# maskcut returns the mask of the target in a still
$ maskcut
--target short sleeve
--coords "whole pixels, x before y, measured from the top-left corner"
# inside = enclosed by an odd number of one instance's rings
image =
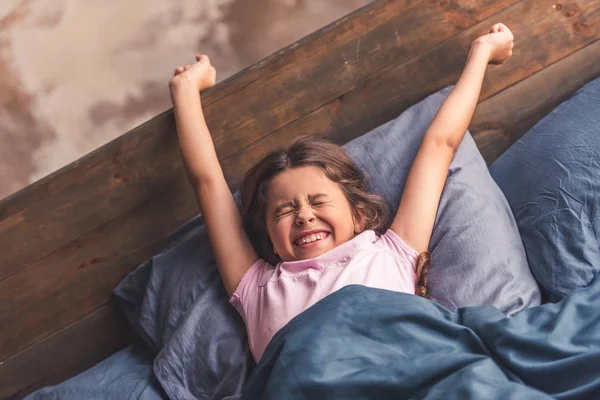
[[[416,260],[419,254],[416,250],[409,246],[397,233],[390,229],[388,229],[385,234],[381,236],[380,241],[381,245],[390,251],[398,257],[410,263],[414,267],[416,263]]]
[[[255,297],[262,271],[270,265],[264,260],[259,258],[259,259],[255,261],[243,276],[228,302],[233,305],[246,322],[247,317],[245,309],[245,306],[247,299]]]

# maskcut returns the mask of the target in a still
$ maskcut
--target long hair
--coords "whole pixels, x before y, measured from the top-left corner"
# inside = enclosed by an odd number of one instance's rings
[[[416,271],[417,281],[415,293],[418,296],[431,299],[428,293],[429,289],[428,284],[428,274],[431,263],[431,257],[430,252],[426,251],[419,254],[416,261]]]
[[[307,136],[299,138],[285,148],[281,148],[271,152],[249,170],[244,179],[241,189],[242,219],[245,228],[251,241],[259,255],[273,266],[282,260],[273,251],[273,245],[269,237],[266,225],[266,191],[269,184],[275,176],[288,169],[310,166],[319,167],[328,179],[338,184],[343,191],[351,207],[353,218],[363,223],[362,228],[366,230],[373,230],[379,235],[383,234],[389,226],[389,207],[383,198],[375,194],[369,193],[365,175],[354,163],[341,147],[329,141],[314,137]]]

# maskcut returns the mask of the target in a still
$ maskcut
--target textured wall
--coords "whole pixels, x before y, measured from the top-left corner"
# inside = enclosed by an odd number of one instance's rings
[[[64,166],[170,107],[167,82],[175,66],[192,61],[196,50],[209,54],[222,79],[365,4],[366,0],[58,0],[0,0],[0,199],[14,192],[30,183]]]

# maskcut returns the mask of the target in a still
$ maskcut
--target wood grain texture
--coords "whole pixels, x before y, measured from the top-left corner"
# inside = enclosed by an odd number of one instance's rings
[[[244,170],[274,147],[281,146],[296,137],[307,134],[318,134],[326,136],[339,143],[343,143],[368,131],[400,114],[404,110],[429,94],[456,82],[464,65],[470,44],[475,37],[486,32],[493,23],[501,20],[514,30],[517,44],[512,58],[503,66],[489,66],[481,96],[482,101],[576,51],[600,37],[598,30],[580,33],[573,28],[578,25],[596,26],[600,24],[599,0],[578,1],[578,14],[560,12],[553,8],[554,2],[547,0],[524,0],[505,9],[491,18],[463,31],[459,34],[386,72],[375,79],[365,81],[340,97],[245,148],[235,155],[222,160],[223,169],[229,181],[235,186],[241,181],[239,171]]]
[[[109,222],[53,253],[26,269],[10,276],[0,283],[0,318],[2,337],[0,349],[0,360],[5,359],[26,347],[92,312],[110,301],[111,291],[138,263],[156,251],[161,241],[151,241],[153,235],[168,236],[189,216],[180,214],[181,210],[194,209],[194,196],[184,179],[170,179],[163,193],[157,193],[153,200],[131,210],[122,217]]]
[[[55,384],[89,368],[98,362],[132,342],[133,334],[122,316],[111,305],[107,305],[74,324],[56,333],[45,340],[0,363],[0,399],[20,399],[32,391],[45,386]]]
[[[600,39],[550,66],[479,104],[469,128],[486,162],[490,164],[549,112],[588,82],[600,76]]]

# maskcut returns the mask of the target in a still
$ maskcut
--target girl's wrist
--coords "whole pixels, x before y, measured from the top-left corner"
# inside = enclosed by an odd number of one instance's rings
[[[198,92],[197,88],[195,83],[190,80],[188,76],[184,74],[179,75],[175,76],[169,81],[169,85],[170,91],[174,94],[178,92],[182,92],[192,90]]]
[[[172,102],[174,106],[184,103],[186,103],[191,100],[195,102],[199,101],[201,106],[201,97],[196,85],[196,84],[186,77],[176,76],[169,81],[169,86]]]
[[[469,58],[475,56],[480,57],[484,57],[488,62],[491,58],[492,52],[492,46],[484,41],[477,39],[472,43],[469,54]]]

